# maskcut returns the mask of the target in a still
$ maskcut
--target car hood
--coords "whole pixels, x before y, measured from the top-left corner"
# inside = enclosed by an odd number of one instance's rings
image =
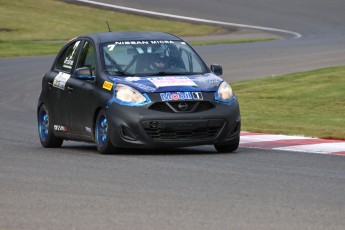
[[[208,73],[206,74],[195,75],[183,76],[137,76],[133,77],[121,76],[110,76],[109,79],[116,84],[124,84],[132,87],[136,89],[142,93],[154,93],[172,91],[184,91],[197,92],[195,91],[204,92],[213,92],[217,91],[219,84],[224,80],[217,76],[212,73]]]

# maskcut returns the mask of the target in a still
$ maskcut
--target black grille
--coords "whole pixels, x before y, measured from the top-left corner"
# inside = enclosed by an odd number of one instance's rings
[[[200,122],[196,121],[177,121],[173,122],[171,121],[167,122],[161,121],[146,121],[142,123],[143,127],[146,132],[153,140],[158,141],[181,141],[204,140],[209,140],[213,139],[217,136],[224,124],[224,120],[212,120],[208,121],[204,121]]]
[[[214,106],[213,104],[207,101],[179,101],[177,102],[157,102],[150,106],[149,109],[152,110],[164,112],[174,113],[185,112],[200,112],[209,110],[215,107]]]
[[[145,129],[145,130],[150,137],[156,141],[182,140],[186,141],[189,140],[203,140],[212,139],[215,137],[219,130],[219,128],[199,128],[199,129],[188,131],[177,130],[177,131],[172,130],[156,129]]]
[[[159,102],[155,103],[148,108],[151,110],[152,110],[164,112],[168,112],[173,113],[174,111],[164,102]]]

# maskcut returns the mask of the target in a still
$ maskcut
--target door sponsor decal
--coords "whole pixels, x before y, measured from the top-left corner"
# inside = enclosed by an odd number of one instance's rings
[[[201,92],[168,92],[166,93],[160,93],[161,100],[164,101],[169,101],[186,100],[203,100],[203,96]]]
[[[86,132],[88,133],[92,133],[92,129],[89,127],[85,127]]]
[[[60,73],[54,78],[53,84],[53,88],[54,87],[64,90],[65,88],[66,82],[69,80],[70,76],[71,75],[62,72],[58,72]]]
[[[54,126],[54,130],[57,131],[68,132],[68,130],[67,126],[55,125]]]
[[[108,81],[104,81],[103,88],[109,90],[110,91],[112,89],[113,83],[112,83]]]

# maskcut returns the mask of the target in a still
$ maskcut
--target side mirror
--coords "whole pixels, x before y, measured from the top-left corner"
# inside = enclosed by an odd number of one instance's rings
[[[87,67],[82,67],[77,69],[76,68],[75,74],[75,78],[81,80],[88,80],[93,81],[95,78],[96,77],[92,75],[92,72],[91,68]]]
[[[215,75],[219,76],[223,74],[222,66],[218,64],[211,64],[210,69]]]

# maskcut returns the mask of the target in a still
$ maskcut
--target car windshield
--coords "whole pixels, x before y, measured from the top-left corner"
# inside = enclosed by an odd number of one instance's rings
[[[206,65],[187,43],[180,41],[119,41],[115,42],[101,44],[102,60],[105,71],[112,75],[122,76],[143,75],[147,75],[151,76],[158,75],[187,75],[202,74],[208,72]]]

